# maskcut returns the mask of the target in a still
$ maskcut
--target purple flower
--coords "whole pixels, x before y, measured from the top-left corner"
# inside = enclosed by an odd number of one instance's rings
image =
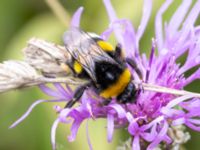
[[[149,59],[145,54],[140,54],[140,40],[146,28],[151,12],[152,4],[151,0],[144,0],[143,14],[140,25],[137,30],[132,25],[130,21],[126,19],[119,19],[116,15],[114,10],[109,0],[103,0],[110,19],[110,23],[108,28],[100,35],[103,39],[107,40],[112,32],[114,32],[117,40],[122,46],[125,51],[126,56],[136,61],[143,75],[143,80],[145,83],[167,87],[172,89],[183,90],[186,86],[200,77],[200,70],[199,68],[187,78],[184,73],[200,64],[200,27],[195,25],[198,16],[200,11],[200,1],[198,0],[190,10],[192,0],[183,0],[179,7],[175,12],[170,20],[163,26],[162,19],[162,15],[167,9],[173,1],[171,0],[166,0],[157,13],[155,21],[155,36],[153,41]],[[75,140],[78,129],[83,121],[90,119],[107,118],[107,136],[108,142],[111,142],[113,133],[115,128],[127,128],[127,132],[131,135],[132,149],[139,150],[144,146],[149,150],[155,149],[163,141],[167,146],[174,144],[175,138],[169,132],[181,125],[186,126],[196,131],[200,131],[200,99],[189,93],[183,96],[177,96],[172,94],[156,92],[145,90],[139,93],[135,103],[131,104],[120,104],[113,100],[109,105],[101,106],[102,99],[89,88],[83,95],[78,106],[68,109],[64,109],[55,105],[55,109],[59,114],[52,127],[52,138],[53,149],[56,149],[55,144],[55,137],[57,125],[61,123],[67,124],[71,123],[71,134],[67,137],[70,142]],[[55,98],[50,102],[61,101],[68,101],[72,98],[73,94],[72,90],[67,86],[65,87],[59,84],[54,84],[55,90],[44,85],[40,87],[43,92]],[[74,15],[71,22],[71,26],[79,27],[80,18],[83,9],[81,6]],[[48,100],[41,100],[34,103],[26,113],[17,121],[11,127],[15,126],[25,118],[37,104]],[[183,65],[177,64],[177,58],[188,52],[187,58]],[[135,71],[129,68],[136,82],[141,82]],[[88,142],[91,150],[92,147],[88,136]],[[157,49],[158,54],[154,53]]]

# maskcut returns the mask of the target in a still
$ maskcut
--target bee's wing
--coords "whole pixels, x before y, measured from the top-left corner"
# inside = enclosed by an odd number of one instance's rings
[[[66,51],[65,47],[60,46],[40,39],[33,38],[28,41],[28,46],[23,50],[24,56],[25,61],[27,62],[36,69],[42,72],[44,75],[49,76],[54,76],[52,77],[61,76],[65,76],[70,72],[66,72],[61,66],[61,64],[65,64],[66,61],[71,59],[71,55]]]
[[[95,80],[96,82],[95,71],[95,62],[104,61],[106,61],[112,63],[116,63],[112,58],[99,47],[89,34],[83,31],[78,28],[71,28],[71,29],[65,32],[64,35],[64,43],[67,50],[82,66],[90,76],[94,82]]]

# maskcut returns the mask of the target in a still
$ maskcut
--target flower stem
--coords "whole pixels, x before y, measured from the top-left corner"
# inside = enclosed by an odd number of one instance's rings
[[[49,7],[50,7],[53,12],[60,20],[67,28],[69,26],[70,18],[69,14],[65,9],[59,2],[58,0],[45,0],[45,1]]]
[[[179,96],[184,95],[193,95],[195,97],[200,98],[200,94],[198,93],[187,91],[183,90],[179,90],[165,87],[151,84],[145,83],[139,83],[135,81],[133,81],[133,83],[139,86],[142,86],[143,89],[149,91],[157,92],[162,93],[164,93],[176,95],[181,95]]]
[[[35,79],[36,82],[34,83],[39,83],[43,84],[48,83],[64,83],[74,85],[81,85],[86,83],[87,81],[75,78],[71,76],[64,77],[54,78],[50,78],[42,76]]]
[[[198,93],[182,90],[179,90],[165,87],[151,84],[145,83],[139,83],[135,81],[132,82],[137,85],[138,89],[141,85],[143,89],[149,91],[157,92],[161,93],[165,93],[170,94],[182,96],[180,95],[193,95],[195,97],[200,98],[200,94]],[[79,80],[74,78],[70,78],[69,76],[65,78],[47,78],[45,77],[40,79],[41,82],[46,83],[44,82],[49,83],[56,83],[54,82],[65,83],[79,85],[81,85],[85,83],[86,82],[88,81],[83,80]]]

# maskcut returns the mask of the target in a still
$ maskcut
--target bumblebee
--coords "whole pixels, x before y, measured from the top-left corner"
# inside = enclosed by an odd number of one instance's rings
[[[120,45],[117,45],[115,49],[111,44],[107,42],[102,39],[97,35],[85,32],[78,28],[73,27],[69,30],[65,32],[63,38],[65,47],[68,52],[72,57],[71,60],[67,61],[66,63],[72,71],[74,76],[80,78],[86,79],[89,81],[85,84],[84,84],[76,89],[73,99],[69,101],[65,107],[68,108],[72,107],[81,97],[85,90],[90,87],[94,88],[95,92],[107,101],[104,103],[109,103],[112,98],[116,98],[117,102],[125,104],[126,103],[131,103],[135,101],[138,91],[135,85],[131,82],[133,77],[132,77],[131,73],[128,68],[127,64],[129,64],[138,74],[141,78],[142,75],[136,64],[132,59],[123,57],[122,50]]]

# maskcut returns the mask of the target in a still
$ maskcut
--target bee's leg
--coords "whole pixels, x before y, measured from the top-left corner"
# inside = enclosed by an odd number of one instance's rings
[[[139,89],[137,95],[139,95],[141,91],[144,92],[144,89],[142,85],[143,80],[143,76],[141,71],[137,66],[136,62],[132,59],[128,58],[126,58],[126,62],[135,70],[141,80],[141,84],[140,82],[139,87],[140,91]]]
[[[77,88],[72,99],[68,102],[64,108],[71,108],[78,100],[79,102],[79,100],[83,94],[85,90],[89,87],[90,84],[88,83],[85,84]]]
[[[143,76],[141,71],[137,66],[136,62],[132,59],[130,58],[126,58],[126,62],[135,70],[141,80],[143,79]]]

